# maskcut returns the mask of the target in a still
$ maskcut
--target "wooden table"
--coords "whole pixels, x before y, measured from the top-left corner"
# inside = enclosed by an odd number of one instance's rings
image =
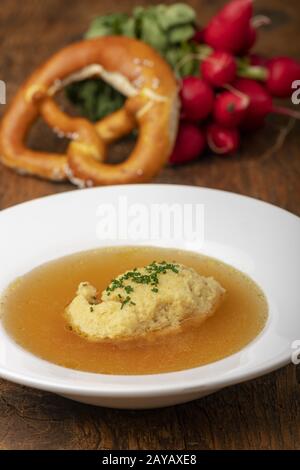
[[[300,389],[296,379],[295,366],[289,366],[265,377],[232,387],[192,403],[153,411],[124,411],[96,408],[75,403],[51,394],[13,384],[4,380],[0,381],[0,449],[261,449],[296,449],[300,447]],[[156,182],[180,183],[224,189],[251,196],[273,203],[300,215],[300,190],[299,125],[282,118],[274,118],[265,129],[252,137],[244,140],[242,149],[236,156],[228,158],[203,157],[198,163],[180,168],[167,168],[157,177]],[[58,48],[79,38],[94,15],[115,10],[121,6],[125,12],[138,4],[152,4],[157,2],[149,1],[72,0],[29,0],[25,1],[2,0],[0,9],[1,79],[6,81],[9,100],[25,77],[39,64]],[[254,5],[258,13],[270,14],[274,24],[262,32],[257,50],[270,55],[288,54],[295,57],[300,56],[300,14],[298,0],[257,0]],[[67,184],[54,184],[29,177],[22,177],[0,166],[0,207],[4,208],[36,197],[73,189]],[[29,139],[34,148],[58,148],[62,147],[45,127],[37,126]],[[188,3],[197,8],[200,21],[205,22],[224,1],[195,0]]]

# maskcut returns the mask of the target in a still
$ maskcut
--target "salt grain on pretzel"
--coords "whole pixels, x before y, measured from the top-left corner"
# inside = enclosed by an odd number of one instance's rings
[[[20,89],[3,118],[0,131],[0,141],[1,161],[6,165],[17,170],[54,180],[68,179],[81,187],[86,186],[144,182],[149,181],[167,161],[176,137],[178,118],[178,106],[177,85],[172,71],[165,61],[151,48],[142,42],[126,37],[115,37],[111,36],[87,40],[68,46],[57,53],[38,69],[33,74]],[[94,124],[83,118],[72,117],[60,110],[53,98],[55,94],[68,84],[91,77],[100,77],[127,97],[124,107]],[[60,135],[68,136],[71,140],[65,154],[57,154],[33,151],[26,147],[26,137],[32,125],[39,115]],[[107,144],[131,132],[137,126],[139,130],[136,146],[126,161],[118,164],[109,164],[105,162]]]

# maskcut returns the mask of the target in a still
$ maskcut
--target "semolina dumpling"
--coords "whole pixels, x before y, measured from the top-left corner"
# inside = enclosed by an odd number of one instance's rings
[[[88,282],[81,282],[78,287],[76,295],[64,312],[72,330],[92,341],[127,339],[140,337],[151,333],[162,332],[179,329],[183,322],[190,319],[200,323],[213,314],[222,301],[225,291],[221,285],[213,278],[201,276],[192,268],[180,264],[163,262],[154,262],[146,266],[127,271],[111,281],[108,287],[102,292],[99,300],[96,288]]]

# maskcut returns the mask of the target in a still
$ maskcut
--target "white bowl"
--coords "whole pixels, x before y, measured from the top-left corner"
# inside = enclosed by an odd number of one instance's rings
[[[220,259],[247,273],[261,286],[267,297],[269,305],[269,319],[262,333],[246,347],[236,354],[208,365],[178,372],[141,376],[123,376],[86,373],[64,368],[42,360],[21,348],[0,328],[0,376],[17,383],[53,392],[84,403],[119,408],[151,408],[181,403],[207,395],[229,385],[248,380],[269,372],[291,362],[292,343],[300,338],[300,291],[299,287],[300,271],[300,219],[281,209],[254,199],[221,191],[186,186],[149,184],[107,187],[75,191],[34,200],[0,212],[0,263],[1,269],[0,292],[16,277],[49,260],[78,251],[101,246],[135,244],[155,244],[149,240],[103,240],[96,229],[99,219],[99,204],[119,204],[119,196],[126,197],[129,205],[138,202],[148,207],[150,203],[204,204],[204,239],[202,244],[197,241],[163,239],[156,241],[155,245],[192,249]]]

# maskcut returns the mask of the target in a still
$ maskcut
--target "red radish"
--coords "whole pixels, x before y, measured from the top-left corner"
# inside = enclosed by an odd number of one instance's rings
[[[253,4],[252,0],[232,0],[214,17],[212,19],[204,31],[204,39],[206,43],[215,49],[235,53],[239,52],[246,42],[251,16],[252,16]]]
[[[241,124],[243,129],[252,130],[256,129],[264,124],[265,119],[268,114],[273,113],[284,115],[300,119],[300,113],[291,109],[282,107],[274,106],[272,103],[272,98],[267,89],[261,84],[254,80],[241,78],[234,82],[234,88],[238,90],[249,97],[250,101],[244,117]]]
[[[213,108],[214,96],[212,89],[205,81],[199,78],[190,76],[191,77],[185,77],[182,81],[182,86],[180,91],[180,95],[182,107],[182,116],[187,119],[196,120],[200,120],[206,118]]]
[[[252,48],[256,41],[257,37],[257,32],[255,28],[251,25],[250,25],[248,29],[246,34],[246,38],[242,48],[241,47],[240,54],[246,55],[251,48]]]
[[[268,73],[268,77],[266,83],[267,88],[272,95],[278,97],[290,97],[292,92],[292,82],[296,80],[300,80],[300,63],[288,57],[277,57],[268,61],[267,65]]]
[[[250,60],[250,65],[255,66],[265,66],[267,63],[267,59],[261,55],[254,53],[250,53],[248,56],[249,62]]]
[[[250,101],[247,109],[246,114],[242,122],[242,127],[246,129],[251,130],[255,129],[259,127],[263,124],[265,117],[273,110],[272,101],[271,97],[266,89],[261,84],[254,80],[241,78],[234,82],[233,86],[238,90],[249,97]]]
[[[232,129],[227,128],[214,123],[208,126],[206,135],[209,148],[214,152],[221,155],[227,155],[236,151],[239,147],[240,139],[237,129],[232,128]]]
[[[215,121],[219,124],[226,127],[236,127],[240,124],[246,113],[247,108],[249,105],[249,100],[248,96],[241,93],[237,91],[224,91],[217,96],[214,105],[214,110],[213,112]]]
[[[203,78],[212,85],[216,87],[220,87],[226,84],[230,83],[235,79],[237,66],[233,55],[227,52],[223,51],[215,51],[202,61],[200,68]]]
[[[175,146],[171,155],[169,158],[169,162],[174,165],[179,164],[183,164],[195,160],[203,151],[205,147],[205,138],[202,132],[199,127],[192,123],[185,122],[181,122],[177,136]]]
[[[192,40],[199,44],[204,42],[204,36],[203,29],[201,29],[197,28],[195,32],[193,38],[192,36]]]
[[[239,52],[241,54],[246,55],[251,48],[252,48],[255,43],[257,39],[257,29],[261,27],[262,26],[270,24],[271,22],[270,18],[266,17],[268,16],[259,15],[252,18],[248,27],[246,35],[245,41]]]

